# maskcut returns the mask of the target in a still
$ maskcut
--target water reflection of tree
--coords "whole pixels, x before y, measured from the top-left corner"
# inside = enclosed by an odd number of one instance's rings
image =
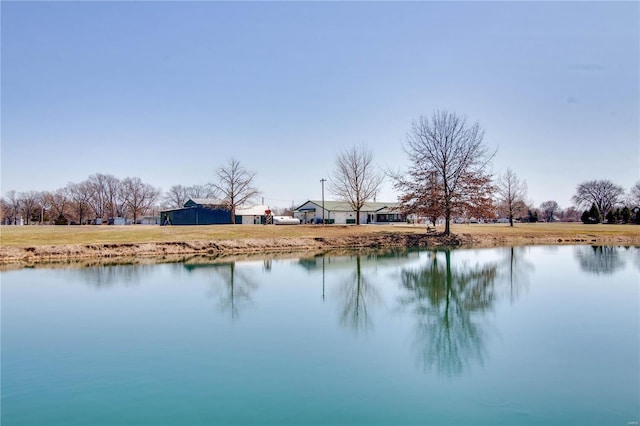
[[[154,266],[151,265],[102,265],[75,269],[75,270],[85,283],[96,288],[105,288],[120,284],[127,286],[139,284],[141,278],[147,275],[149,270]]]
[[[600,274],[612,274],[616,271],[624,267],[624,262],[621,257],[617,247],[607,246],[578,246],[575,253],[580,265],[581,269],[587,272],[599,275]]]
[[[355,270],[338,288],[338,293],[341,301],[340,318],[340,323],[344,326],[350,327],[357,332],[366,330],[372,326],[369,314],[369,308],[373,305],[380,303],[380,296],[378,291],[362,272],[361,259],[361,255],[356,256]]]
[[[252,280],[244,272],[237,271],[235,262],[207,265],[215,274],[216,278],[213,283],[213,294],[219,297],[219,307],[222,312],[230,312],[232,319],[237,319],[241,311],[252,303],[251,293],[258,287],[258,284]]]
[[[629,250],[631,250],[632,261],[636,268],[640,271],[640,247],[630,247]]]
[[[417,353],[418,362],[427,371],[434,369],[439,373],[450,376],[462,373],[467,365],[475,360],[482,364],[485,352],[484,331],[477,315],[491,309],[496,298],[494,284],[497,274],[497,265],[479,265],[472,267],[465,265],[453,267],[451,261],[451,251],[430,252],[430,261],[423,268],[416,270],[402,270],[401,275],[401,286],[406,292],[400,299],[401,306],[410,309],[417,319],[414,347]]]
[[[522,292],[528,287],[529,281],[529,273],[535,269],[533,263],[526,261],[526,252],[528,249],[524,247],[510,247],[506,249],[507,255],[506,253],[504,265],[505,272],[509,285],[508,293],[510,302],[513,303]]]

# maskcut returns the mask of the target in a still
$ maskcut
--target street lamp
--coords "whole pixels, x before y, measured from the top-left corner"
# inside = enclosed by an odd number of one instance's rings
[[[324,197],[324,182],[327,180],[323,178],[320,181],[322,185],[322,224],[325,225],[325,214]]]

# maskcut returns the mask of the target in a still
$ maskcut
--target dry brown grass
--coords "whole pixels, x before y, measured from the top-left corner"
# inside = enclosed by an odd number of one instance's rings
[[[282,226],[240,225],[182,226],[84,226],[0,226],[0,246],[9,247],[27,247],[51,245],[90,244],[111,244],[232,240],[276,238],[337,238],[364,235],[399,233],[425,233],[425,226],[398,224],[394,225],[343,226],[339,225],[320,226],[316,225]],[[613,241],[619,238],[640,245],[640,225],[589,225],[570,223],[557,223],[549,224],[540,223],[536,224],[517,224],[513,227],[503,224],[486,224],[452,225],[452,233],[472,235],[476,241],[495,245],[502,242],[523,244],[578,241],[587,243],[591,239]]]

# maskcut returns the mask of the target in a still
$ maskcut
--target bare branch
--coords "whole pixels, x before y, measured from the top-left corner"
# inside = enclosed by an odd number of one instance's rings
[[[341,200],[348,202],[356,213],[356,224],[360,225],[360,211],[366,202],[375,197],[384,179],[384,174],[376,168],[373,162],[373,154],[370,149],[363,145],[359,147],[352,147],[339,154],[336,159],[336,167],[329,180],[329,191]]]
[[[237,159],[230,159],[226,165],[217,169],[216,174],[218,178],[218,182],[211,183],[212,189],[220,194],[226,202],[231,212],[231,223],[235,224],[235,213],[236,207],[244,204],[258,196],[260,194],[259,190],[254,187],[253,183],[256,173],[247,171]]]
[[[402,192],[401,201],[406,209],[413,208],[417,212],[429,211],[431,215],[445,216],[445,233],[450,235],[450,225],[451,215],[455,212],[484,212],[491,203],[492,181],[485,171],[496,152],[490,152],[483,142],[484,132],[478,123],[467,124],[466,118],[444,111],[435,111],[430,118],[422,116],[413,122],[404,147],[410,163],[410,167],[406,178],[400,179],[394,178],[396,188]]]

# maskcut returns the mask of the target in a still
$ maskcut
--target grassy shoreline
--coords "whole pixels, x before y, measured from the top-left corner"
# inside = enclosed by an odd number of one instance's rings
[[[27,263],[47,262],[52,260],[181,255],[193,254],[212,255],[239,253],[270,253],[288,251],[319,251],[337,248],[458,246],[487,247],[540,244],[548,245],[557,244],[640,245],[640,225],[588,225],[572,223],[534,224],[518,224],[513,227],[503,224],[465,224],[452,226],[453,236],[443,236],[440,227],[435,232],[427,233],[425,225],[409,225],[405,224],[350,226],[333,225],[327,226],[309,225],[289,226],[235,225],[200,226],[21,226],[0,226],[0,263],[22,262]]]

